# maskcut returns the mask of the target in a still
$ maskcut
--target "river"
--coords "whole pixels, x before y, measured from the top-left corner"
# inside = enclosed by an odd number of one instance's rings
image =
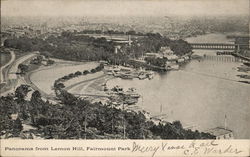
[[[180,120],[184,126],[191,126],[202,131],[211,128],[219,126],[224,127],[226,121],[226,128],[233,130],[235,138],[239,139],[250,138],[250,127],[249,123],[250,119],[250,99],[249,95],[250,91],[250,85],[248,84],[237,82],[240,80],[245,80],[235,76],[239,74],[245,74],[247,73],[238,72],[237,67],[241,66],[241,63],[231,62],[224,62],[207,60],[201,61],[193,60],[179,69],[181,70],[167,72],[163,74],[156,74],[153,80],[140,80],[136,79],[130,80],[123,80],[118,77],[107,82],[107,86],[111,88],[116,85],[122,86],[124,88],[135,87],[142,97],[138,105],[142,108],[154,114],[166,114],[169,121]],[[227,39],[225,35],[221,34],[209,34],[185,39],[190,42],[211,42],[228,43],[232,42],[231,39]],[[211,55],[215,55],[217,51],[211,50],[194,50],[195,54],[201,55],[206,54]],[[227,118],[225,119],[225,114]]]

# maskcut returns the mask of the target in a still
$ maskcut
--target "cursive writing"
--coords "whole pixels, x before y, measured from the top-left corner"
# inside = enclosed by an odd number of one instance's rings
[[[143,146],[139,144],[138,144],[135,142],[133,142],[133,145],[132,152],[139,152],[143,153],[148,152],[152,152],[152,157],[155,156],[156,152],[160,149],[160,146]]]
[[[135,142],[133,142],[133,145],[132,152],[149,153],[152,153],[152,155],[150,156],[154,157],[157,152],[160,151],[165,151],[176,150],[185,149],[184,145],[168,145],[168,143],[164,142],[161,143],[161,145],[147,146],[139,144]]]
[[[242,152],[243,152],[243,151],[236,149],[238,148],[233,148],[232,145],[228,145],[230,146],[226,147],[226,149],[216,148],[212,147],[214,148],[205,148],[204,153],[205,154],[212,154],[210,153],[217,154],[223,154],[227,153],[234,154],[238,154]]]
[[[188,148],[184,150],[184,155],[198,155],[202,154],[206,155],[219,154],[238,154],[243,152],[243,151],[236,148],[231,145],[230,145],[226,147],[219,144],[216,140],[204,142],[197,141],[193,140],[195,141],[192,141]]]

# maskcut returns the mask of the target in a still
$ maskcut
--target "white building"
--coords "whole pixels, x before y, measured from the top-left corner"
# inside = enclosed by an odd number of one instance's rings
[[[216,136],[216,139],[234,139],[233,133],[232,130],[227,129],[222,127],[218,127],[211,129],[204,132],[210,133],[212,135]]]
[[[171,47],[166,46],[168,47],[161,47],[161,48],[159,52],[159,53],[163,55],[163,57],[169,56],[170,55],[174,55],[174,52],[169,48]]]
[[[147,53],[146,52],[145,57],[147,57],[160,58],[162,56],[158,53]]]
[[[174,61],[178,60],[178,56],[176,56],[172,50],[171,51],[170,47],[166,46],[168,47],[161,47],[160,52],[159,50],[159,54],[163,57],[161,58],[168,58],[166,59],[170,61]]]

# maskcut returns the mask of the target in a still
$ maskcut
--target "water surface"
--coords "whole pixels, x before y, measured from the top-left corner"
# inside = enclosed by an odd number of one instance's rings
[[[203,130],[219,126],[224,127],[226,121],[226,127],[234,131],[235,138],[250,138],[250,127],[249,123],[250,119],[250,99],[249,95],[250,91],[250,85],[248,84],[237,82],[240,80],[245,80],[235,76],[239,74],[245,74],[247,73],[238,72],[236,68],[242,65],[242,63],[204,60],[204,61],[193,60],[177,71],[172,71],[162,74],[156,74],[153,80],[140,80],[136,79],[130,80],[124,80],[117,78],[111,80],[106,84],[110,87],[117,85],[124,87],[124,88],[135,87],[143,97],[139,103],[141,107],[149,111],[153,114],[158,114],[163,113],[167,114],[167,120],[171,121],[175,120],[179,120],[186,126],[193,126],[198,129]],[[210,55],[215,55],[217,51],[209,50],[195,50],[195,54],[201,55],[205,54]],[[230,42],[226,37],[222,38],[220,33],[217,38],[216,35],[208,35],[208,36],[216,39],[224,39],[217,42],[227,41],[224,42]],[[205,37],[197,37],[198,42],[199,40]],[[161,113],[160,109],[162,105],[163,110]],[[208,41],[213,40],[208,37]],[[196,42],[193,38],[192,42]],[[225,122],[225,114],[227,118]]]

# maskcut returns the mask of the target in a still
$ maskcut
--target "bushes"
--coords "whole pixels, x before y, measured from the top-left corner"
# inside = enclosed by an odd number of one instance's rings
[[[91,73],[96,73],[97,72],[96,69],[91,69]]]
[[[75,76],[79,76],[83,74],[79,71],[77,71],[76,73],[75,71]]]
[[[71,73],[56,80],[55,79],[54,88],[55,90],[59,90],[64,88],[65,87],[63,83],[62,82],[66,81],[71,79],[82,75],[86,75],[90,73],[95,73],[100,71],[104,69],[104,65],[102,64],[101,64],[95,68],[90,70],[91,71],[85,70],[82,72],[78,71],[74,73]]]
[[[96,71],[100,71],[104,69],[104,64],[101,64],[95,68]]]
[[[85,70],[84,72],[83,70],[83,75],[88,75],[86,74],[91,73],[87,70]]]

